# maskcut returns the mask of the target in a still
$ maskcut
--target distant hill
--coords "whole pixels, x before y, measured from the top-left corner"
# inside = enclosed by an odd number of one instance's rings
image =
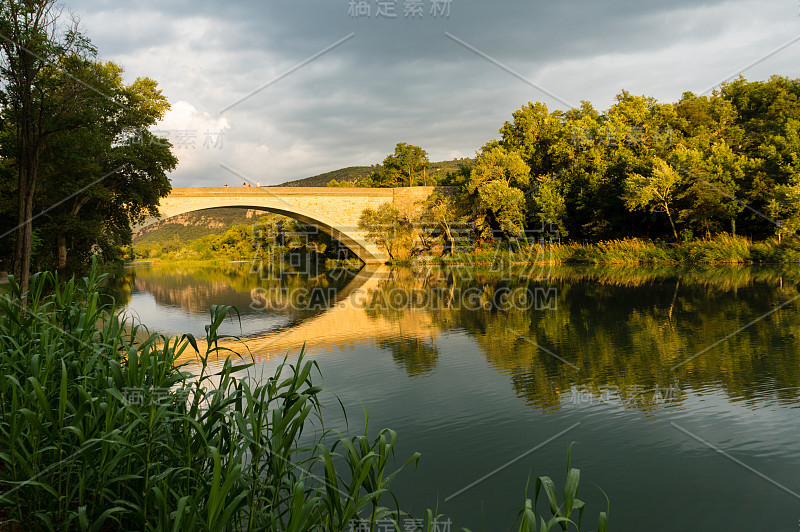
[[[462,165],[471,166],[474,161],[474,158],[463,158],[461,159],[454,159],[450,161],[433,162],[431,163],[428,171],[429,175],[434,177],[443,178],[447,173],[457,171]]]
[[[353,183],[369,175],[372,171],[376,171],[380,169],[381,165],[373,166],[356,166],[344,168],[305,178],[284,183],[276,186],[297,187],[324,187],[329,182],[334,179],[338,181],[345,181]]]
[[[287,182],[276,186],[297,187],[322,187],[332,180],[343,181],[354,183],[370,174],[372,171],[378,171],[383,167],[380,165],[372,166],[356,166],[339,169],[314,176],[302,179]],[[468,158],[463,158],[450,161],[432,162],[428,171],[431,176],[443,175],[452,171],[458,170],[459,166],[472,163],[474,159]]]

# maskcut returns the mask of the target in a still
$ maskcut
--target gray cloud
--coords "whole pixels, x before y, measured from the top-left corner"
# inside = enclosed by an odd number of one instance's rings
[[[606,108],[622,88],[668,101],[677,99],[684,90],[700,91],[800,33],[799,9],[793,0],[677,2],[567,0],[559,2],[452,0],[450,18],[432,18],[428,0],[421,20],[405,19],[402,14],[404,0],[397,0],[398,19],[375,19],[376,0],[371,0],[372,18],[348,17],[348,0],[272,0],[264,3],[195,1],[119,3],[76,0],[68,6],[81,17],[87,33],[99,47],[102,57],[125,65],[129,77],[148,76],[157,80],[172,103],[184,102],[180,120],[174,112],[165,126],[197,129],[197,147],[177,150],[181,163],[172,178],[176,187],[238,181],[218,166],[221,161],[264,183],[278,183],[349,165],[378,163],[399,142],[414,142],[429,151],[433,160],[473,154],[521,104],[540,100],[555,108],[564,106],[444,36],[446,30],[567,101],[591,100],[597,108]],[[798,78],[797,47],[790,47],[746,73],[749,79],[760,79],[774,73]],[[218,111],[352,32],[355,37],[221,115]],[[205,129],[226,127],[222,149],[205,149],[201,146]]]

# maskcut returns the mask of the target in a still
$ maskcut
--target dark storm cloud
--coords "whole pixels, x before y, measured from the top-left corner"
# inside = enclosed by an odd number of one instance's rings
[[[434,159],[473,154],[522,103],[539,100],[559,109],[565,106],[444,35],[449,33],[569,103],[587,99],[604,109],[622,88],[664,99],[676,99],[683,90],[702,90],[800,31],[793,0],[765,2],[705,2],[571,1],[557,2],[453,0],[448,18],[432,18],[428,0],[421,21],[403,18],[403,0],[397,0],[397,19],[376,19],[376,0],[371,0],[371,17],[356,19],[348,15],[348,0],[279,0],[259,3],[196,1],[140,2],[135,6],[109,2],[72,2],[69,7],[82,17],[88,34],[100,48],[102,57],[123,63],[131,76],[146,75],[157,79],[172,102],[189,102],[194,117],[180,122],[173,116],[167,122],[226,128],[224,150],[184,150],[178,153],[181,163],[174,175],[175,185],[215,183],[225,178],[218,162],[226,162],[266,183],[298,178],[342,166],[377,163],[401,141],[422,145]],[[221,110],[292,69],[297,64],[352,33],[353,38],[219,115]],[[796,77],[796,51],[787,50],[762,71]]]

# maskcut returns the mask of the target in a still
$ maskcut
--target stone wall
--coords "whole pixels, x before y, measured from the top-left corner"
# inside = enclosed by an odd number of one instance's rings
[[[393,188],[393,204],[399,210],[402,215],[413,217],[414,214],[419,213],[422,209],[422,203],[430,197],[435,192],[445,195],[449,195],[455,192],[456,187],[435,187],[431,186],[421,187],[413,187]]]

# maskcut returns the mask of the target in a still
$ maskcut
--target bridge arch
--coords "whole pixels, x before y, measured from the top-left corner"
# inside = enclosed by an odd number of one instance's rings
[[[199,210],[228,207],[238,207],[256,209],[290,217],[315,227],[347,246],[359,259],[368,264],[386,263],[390,259],[386,250],[369,241],[358,227],[358,220],[366,208],[376,209],[385,203],[393,203],[403,214],[409,214],[418,208],[418,202],[430,196],[436,187],[406,187],[401,189],[383,188],[284,187],[188,187],[173,189],[170,195],[161,200],[159,209],[162,216],[150,218],[133,229],[139,230],[160,220]]]

